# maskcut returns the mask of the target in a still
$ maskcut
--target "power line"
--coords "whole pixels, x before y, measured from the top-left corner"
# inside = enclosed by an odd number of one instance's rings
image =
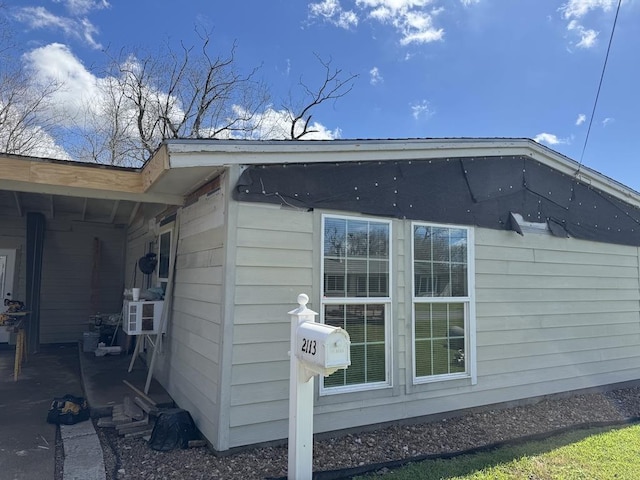
[[[582,165],[585,152],[593,122],[603,81],[610,52],[614,34],[616,27],[622,0],[618,0],[616,12],[609,40],[604,62],[595,99],[590,119],[581,154],[577,173],[579,172]]]

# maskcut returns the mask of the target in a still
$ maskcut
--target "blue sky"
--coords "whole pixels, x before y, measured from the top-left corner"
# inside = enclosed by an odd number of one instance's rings
[[[576,160],[580,161],[618,0],[321,0],[310,2],[286,0],[251,0],[234,2],[146,0],[123,1],[91,0],[4,0],[5,11],[26,53],[23,59],[37,69],[69,76],[77,89],[86,91],[100,74],[105,49],[113,53],[139,46],[153,50],[162,41],[196,43],[195,24],[211,29],[213,41],[224,55],[236,41],[238,63],[248,69],[259,65],[276,103],[294,88],[300,78],[313,86],[323,74],[314,52],[348,74],[359,74],[353,90],[338,102],[324,105],[313,116],[331,138],[480,137],[526,137],[535,139]],[[640,191],[640,131],[638,82],[640,71],[640,1],[624,0],[621,8],[600,96],[584,157],[584,164]]]

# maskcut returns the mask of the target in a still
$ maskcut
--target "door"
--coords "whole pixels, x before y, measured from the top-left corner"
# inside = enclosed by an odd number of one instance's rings
[[[8,298],[12,299],[13,297],[14,278],[15,266],[16,251],[12,249],[0,249],[0,313],[4,312],[7,309],[4,305],[4,299]],[[4,327],[0,327],[0,343],[7,343],[9,340],[9,334]]]

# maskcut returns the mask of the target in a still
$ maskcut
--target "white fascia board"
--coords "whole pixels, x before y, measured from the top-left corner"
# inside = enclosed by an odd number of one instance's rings
[[[634,206],[640,207],[640,193],[561,154],[530,139],[471,139],[454,139],[350,140],[300,141],[183,140],[170,140],[165,143],[169,156],[170,168],[184,168],[207,165],[216,166],[293,163],[318,163],[364,161],[412,160],[425,160],[439,158],[449,158],[495,156],[526,156],[598,189]]]
[[[384,160],[409,160],[456,157],[514,155],[524,155],[530,153],[528,147],[530,140],[523,139],[505,140],[480,139],[438,140],[373,140],[349,141],[343,140],[321,141],[221,141],[171,141],[166,143],[169,154],[171,168],[201,166],[205,164],[222,166],[281,163],[314,163]]]

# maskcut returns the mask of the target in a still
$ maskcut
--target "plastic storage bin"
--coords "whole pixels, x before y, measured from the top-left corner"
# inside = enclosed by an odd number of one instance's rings
[[[99,340],[99,332],[83,332],[83,352],[88,352],[93,353],[97,349]]]

